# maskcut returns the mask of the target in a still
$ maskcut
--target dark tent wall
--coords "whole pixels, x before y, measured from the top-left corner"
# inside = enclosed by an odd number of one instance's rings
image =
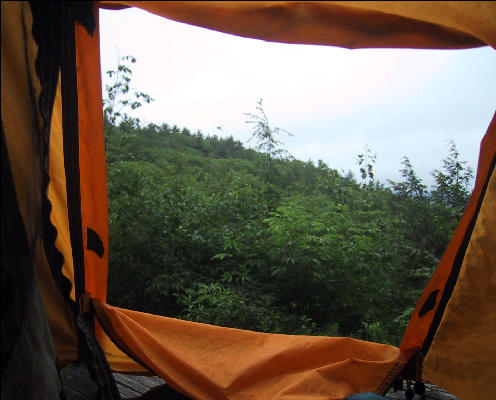
[[[35,65],[38,48],[31,34],[33,19],[29,2],[2,2],[1,90],[2,94],[2,398],[8,399],[33,398],[57,398],[60,389],[56,361],[56,348],[58,354],[73,360],[76,354],[76,346],[73,317],[56,285],[51,273],[44,248],[43,215],[43,189],[44,141],[42,132],[46,121],[41,115],[40,100],[44,95]]]
[[[84,267],[73,249],[82,249],[77,232],[77,215],[84,215],[84,221],[91,221],[78,200],[74,201],[74,193],[93,191],[94,180],[87,180],[87,191],[80,189],[79,180],[85,168],[73,167],[79,158],[78,133],[79,122],[90,130],[93,123],[104,124],[101,112],[101,91],[84,90],[84,80],[77,81],[77,70],[85,71],[84,64],[76,59],[76,38],[94,37],[95,9],[92,2],[2,2],[2,67],[1,71],[2,109],[2,398],[24,399],[35,398],[43,399],[58,398],[61,392],[60,369],[77,360],[87,366],[102,391],[116,392],[116,387],[102,382],[109,377],[108,365],[91,329],[91,318],[87,317],[89,296],[78,296],[78,290],[84,293]],[[104,265],[96,274],[90,266],[96,264],[89,258],[87,271],[94,285],[89,284],[96,298],[105,297],[106,279],[106,260],[98,254]],[[103,211],[97,214],[101,225],[107,226],[106,202],[98,204]],[[92,103],[96,109],[96,118],[89,118],[85,112]],[[77,110],[79,86],[81,87],[82,111]],[[97,47],[94,42],[88,52],[98,58]],[[100,129],[92,129],[101,140],[95,144],[104,143]],[[88,142],[83,150],[93,146],[92,139],[82,135]],[[91,63],[99,74],[99,61]],[[96,166],[94,174],[105,177]],[[89,95],[98,100],[88,100]]]

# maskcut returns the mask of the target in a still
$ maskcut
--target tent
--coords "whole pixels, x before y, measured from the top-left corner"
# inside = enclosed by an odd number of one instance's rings
[[[77,361],[86,367],[100,399],[119,398],[111,371],[160,375],[171,387],[193,399],[342,399],[351,394],[370,391],[383,394],[398,376],[414,380],[428,379],[464,399],[496,399],[496,178],[493,173],[496,157],[496,120],[495,116],[482,140],[475,186],[469,203],[443,258],[419,300],[399,348],[347,338],[313,337],[268,334],[206,325],[112,307],[106,303],[108,247],[108,221],[99,52],[98,8],[137,7],[170,19],[241,36],[279,42],[339,46],[353,49],[377,47],[402,48],[460,49],[489,45],[496,49],[496,2],[419,2],[307,1],[193,2],[183,1],[2,2],[1,92],[2,100],[2,399],[40,399],[63,398],[64,367]]]

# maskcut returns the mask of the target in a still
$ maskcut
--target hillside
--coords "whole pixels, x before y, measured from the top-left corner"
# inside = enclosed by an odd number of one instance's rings
[[[429,191],[417,177],[407,157],[400,168],[404,181],[384,184],[374,181],[372,156],[365,152],[360,156],[363,179],[342,175],[321,161],[314,163],[295,160],[279,148],[258,152],[231,138],[225,139],[166,125],[141,127],[132,120],[125,120],[118,125],[107,123],[106,136],[110,221],[110,257],[109,304],[180,318],[251,330],[314,335],[343,335],[381,342],[398,344],[417,299],[441,256],[468,199],[467,178],[471,173],[459,160],[453,142],[441,169],[434,171],[436,186]]]

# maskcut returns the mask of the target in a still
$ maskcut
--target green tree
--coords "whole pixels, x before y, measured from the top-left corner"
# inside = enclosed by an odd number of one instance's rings
[[[449,145],[449,154],[443,161],[443,165],[442,170],[435,170],[432,174],[435,180],[435,184],[431,194],[434,200],[449,207],[454,210],[460,215],[465,207],[470,196],[471,192],[469,188],[470,183],[473,178],[473,171],[470,166],[466,166],[467,162],[459,160],[459,153],[454,142],[450,140]]]
[[[257,142],[255,149],[267,155],[268,165],[268,178],[272,177],[273,163],[274,159],[293,158],[289,152],[283,147],[284,143],[277,138],[282,132],[289,136],[293,136],[290,132],[278,127],[271,127],[267,116],[263,108],[262,99],[260,99],[256,106],[257,114],[247,113],[244,114],[250,119],[245,123],[254,124],[251,140],[255,139]]]
[[[126,110],[135,110],[142,106],[142,102],[149,103],[155,100],[147,94],[131,87],[131,79],[132,75],[131,64],[136,63],[136,58],[132,56],[128,55],[122,57],[118,54],[117,67],[115,70],[110,70],[105,73],[112,79],[112,83],[105,86],[106,95],[103,100],[104,108],[104,116],[106,121],[112,125],[116,125],[120,122],[132,122],[139,125],[139,119],[132,119],[126,112]]]
[[[391,180],[387,181],[392,185],[394,191],[399,195],[403,197],[418,198],[418,199],[423,198],[427,195],[427,186],[423,184],[421,179],[417,176],[410,161],[408,157],[404,156],[402,162],[403,167],[400,171],[403,178],[403,182],[395,182]]]
[[[366,145],[363,153],[357,156],[357,164],[358,164],[362,180],[364,181],[364,186],[369,186],[373,184],[374,178],[374,174],[373,169],[377,158],[377,154],[373,154],[370,148]]]

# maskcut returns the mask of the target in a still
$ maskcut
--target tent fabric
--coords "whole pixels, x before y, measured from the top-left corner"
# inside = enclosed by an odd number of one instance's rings
[[[40,285],[34,265],[33,254],[30,250],[18,203],[7,151],[4,132],[2,123],[1,141],[2,208],[1,213],[1,286],[2,304],[1,327],[1,399],[47,398],[56,397],[60,391],[55,360],[55,351],[43,303]],[[23,370],[28,378],[17,372]],[[39,372],[41,366],[43,373]]]
[[[47,196],[52,205],[51,221],[58,233],[55,244],[57,248],[62,254],[64,258],[64,263],[62,269],[62,273],[72,284],[70,296],[73,301],[76,301],[74,278],[74,267],[69,224],[67,212],[68,207],[67,202],[66,179],[64,165],[64,157],[62,115],[61,76],[59,76],[56,93],[54,101],[50,132],[49,167],[50,175],[51,179],[48,186]]]
[[[2,248],[2,263],[4,267],[10,264],[12,268],[24,268],[23,276],[14,283],[10,281],[11,286],[9,290],[3,286],[5,276],[2,272],[2,290],[4,294],[9,293],[22,287],[22,299],[23,314],[16,315],[17,318],[22,318],[21,329],[16,335],[14,345],[9,355],[8,361],[4,367],[2,358],[1,397],[4,400],[33,399],[58,399],[61,388],[58,376],[56,354],[53,339],[45,310],[39,281],[33,267],[32,258],[17,255],[14,259],[17,262],[11,264],[6,259],[6,253]],[[13,321],[3,315],[6,304],[2,303],[2,348],[6,339],[5,330],[5,325],[10,325]]]
[[[394,48],[464,48],[496,43],[496,28],[494,24],[496,17],[496,5],[492,2],[480,2],[398,1],[394,2],[374,1],[204,1],[169,1],[165,2],[147,1],[101,1],[102,6],[122,5],[136,7],[173,20],[240,36],[287,43],[330,45],[351,48],[387,47]]]
[[[94,21],[85,2],[53,3],[48,6],[30,5],[42,18],[34,18],[28,2],[2,2],[2,125],[5,135],[5,148],[13,183],[18,214],[18,230],[25,233],[25,254],[2,236],[2,275],[17,277],[26,299],[11,305],[11,312],[21,305],[26,317],[13,318],[8,333],[14,338],[6,349],[8,369],[2,372],[2,383],[22,371],[40,381],[38,398],[54,398],[61,387],[53,373],[83,355],[75,324],[75,302],[91,297],[101,325],[96,324],[95,333],[113,370],[158,374],[178,390],[194,398],[280,398],[341,399],[352,393],[371,391],[382,393],[416,352],[425,354],[424,376],[468,400],[484,391],[490,399],[496,397],[494,385],[473,389],[496,375],[494,360],[495,349],[494,258],[495,241],[494,222],[495,184],[492,175],[496,151],[496,127],[495,118],[482,142],[476,184],[471,200],[447,250],[418,303],[400,348],[350,339],[265,334],[189,322],[112,307],[105,303],[108,254],[108,224],[98,27],[98,6],[116,9],[127,6],[137,7],[167,18],[241,36],[288,43],[306,43],[356,48],[378,47],[452,49],[489,45],[496,49],[496,2],[285,2],[194,2],[102,1],[95,4]],[[56,19],[61,11],[74,11],[80,18],[67,28]],[[50,35],[36,43],[32,35],[39,34],[40,24],[50,28],[40,33]],[[19,263],[11,263],[3,254],[17,255]],[[24,272],[34,280],[20,279]],[[4,215],[4,195],[2,189],[2,219]],[[482,312],[467,316],[476,307]],[[83,300],[80,311],[88,311]]]
[[[84,249],[85,291],[93,297],[102,300],[106,300],[108,253],[108,212],[107,189],[105,155],[105,144],[103,132],[103,111],[100,66],[99,39],[98,26],[98,13],[95,8],[96,27],[94,33],[89,33],[83,25],[76,23],[75,30],[77,77],[79,148],[80,189],[81,205],[82,230]],[[92,245],[91,240],[92,236],[97,243]]]
[[[105,332],[99,323],[96,323],[95,328],[95,334],[104,352],[109,364],[114,372],[130,373],[138,375],[150,375],[151,373],[150,369],[139,360],[135,360],[121,350]]]
[[[457,393],[461,398],[469,400],[484,399],[494,399],[496,395],[494,380],[496,376],[496,290],[496,259],[493,245],[496,234],[496,175],[493,170],[476,224],[464,258],[457,284],[450,298],[424,363],[424,375],[426,379],[434,382],[441,381],[445,389]]]
[[[401,349],[421,348],[425,358],[423,369],[423,376],[430,381],[439,385],[465,399],[491,399],[496,397],[496,389],[492,383],[496,374],[496,365],[493,360],[496,353],[496,301],[495,290],[496,286],[495,273],[496,267],[494,254],[496,233],[494,227],[495,194],[494,169],[496,158],[496,113],[481,144],[476,184],[469,203],[455,233],[436,270],[419,300],[401,344]],[[430,295],[438,291],[431,310],[424,315],[420,313]],[[477,388],[485,387],[483,395]]]
[[[299,398],[312,399],[341,399],[353,393],[378,391],[382,392],[381,383],[391,370],[401,369],[410,355],[393,346],[367,342],[346,338],[317,337],[260,333],[185,321],[117,308],[95,300],[94,304],[99,320],[115,342],[129,354],[140,360],[177,390],[195,399],[244,399],[248,398],[279,399]]]
[[[9,347],[2,350],[2,394],[9,398],[59,398],[62,387],[59,376],[60,368],[78,359],[87,367],[99,387],[102,398],[120,398],[103,353],[84,314],[84,306],[79,311],[71,295],[71,285],[75,285],[77,295],[79,273],[85,270],[76,268],[75,215],[81,215],[81,206],[69,194],[79,194],[79,168],[74,168],[73,150],[77,148],[79,137],[77,126],[79,114],[77,108],[77,69],[75,53],[75,21],[81,21],[85,29],[91,29],[93,4],[89,3],[90,16],[88,25],[87,3],[33,2],[2,3],[2,141],[2,164],[6,163],[12,171],[12,184],[15,201],[9,201],[9,205],[16,203],[19,210],[18,230],[25,231],[27,256],[23,258],[21,250],[16,254],[15,242],[5,247],[2,234],[2,276],[26,278],[12,281],[14,286],[7,288],[14,298],[2,298],[2,305],[8,305],[7,314],[17,316],[16,308],[26,309],[26,316],[17,324],[18,318],[8,318],[9,325],[15,324],[15,329],[2,330],[2,344],[5,337],[9,339]],[[59,249],[67,244],[56,228],[66,229],[66,215],[69,223],[74,282],[70,281],[72,271],[64,266],[64,258],[71,252]],[[10,211],[3,208],[3,183],[2,179],[2,217]],[[49,152],[62,144],[63,152]],[[90,99],[84,97],[84,105],[89,104]],[[71,209],[79,211],[71,216]],[[66,191],[62,190],[64,178]]]
[[[43,140],[42,136],[43,122],[38,106],[42,90],[35,66],[35,61],[38,49],[30,33],[33,19],[29,4],[24,2],[16,2],[8,3],[2,2],[2,62],[1,69],[2,123],[5,131],[6,145],[16,192],[17,199],[29,248],[39,281],[43,299],[44,309],[48,319],[56,350],[58,361],[62,363],[74,360],[77,356],[77,338],[73,314],[67,306],[52,274],[45,253],[42,224],[43,162]]]
[[[435,316],[435,312],[425,312],[425,305],[431,295],[437,291],[441,294],[435,297],[431,309],[434,310],[439,306],[441,299],[441,295],[446,285],[453,267],[458,258],[458,262],[460,266],[463,259],[463,254],[459,255],[460,249],[464,241],[470,239],[470,226],[473,218],[477,216],[478,204],[482,200],[485,193],[485,187],[490,177],[493,166],[496,153],[496,112],[486,134],[481,143],[476,180],[473,192],[464,213],[454,234],[436,270],[425,289],[418,302],[409,325],[402,339],[401,348],[423,348],[426,352],[429,346],[424,343]],[[495,245],[489,240],[487,246]],[[423,312],[420,311],[424,308]]]

